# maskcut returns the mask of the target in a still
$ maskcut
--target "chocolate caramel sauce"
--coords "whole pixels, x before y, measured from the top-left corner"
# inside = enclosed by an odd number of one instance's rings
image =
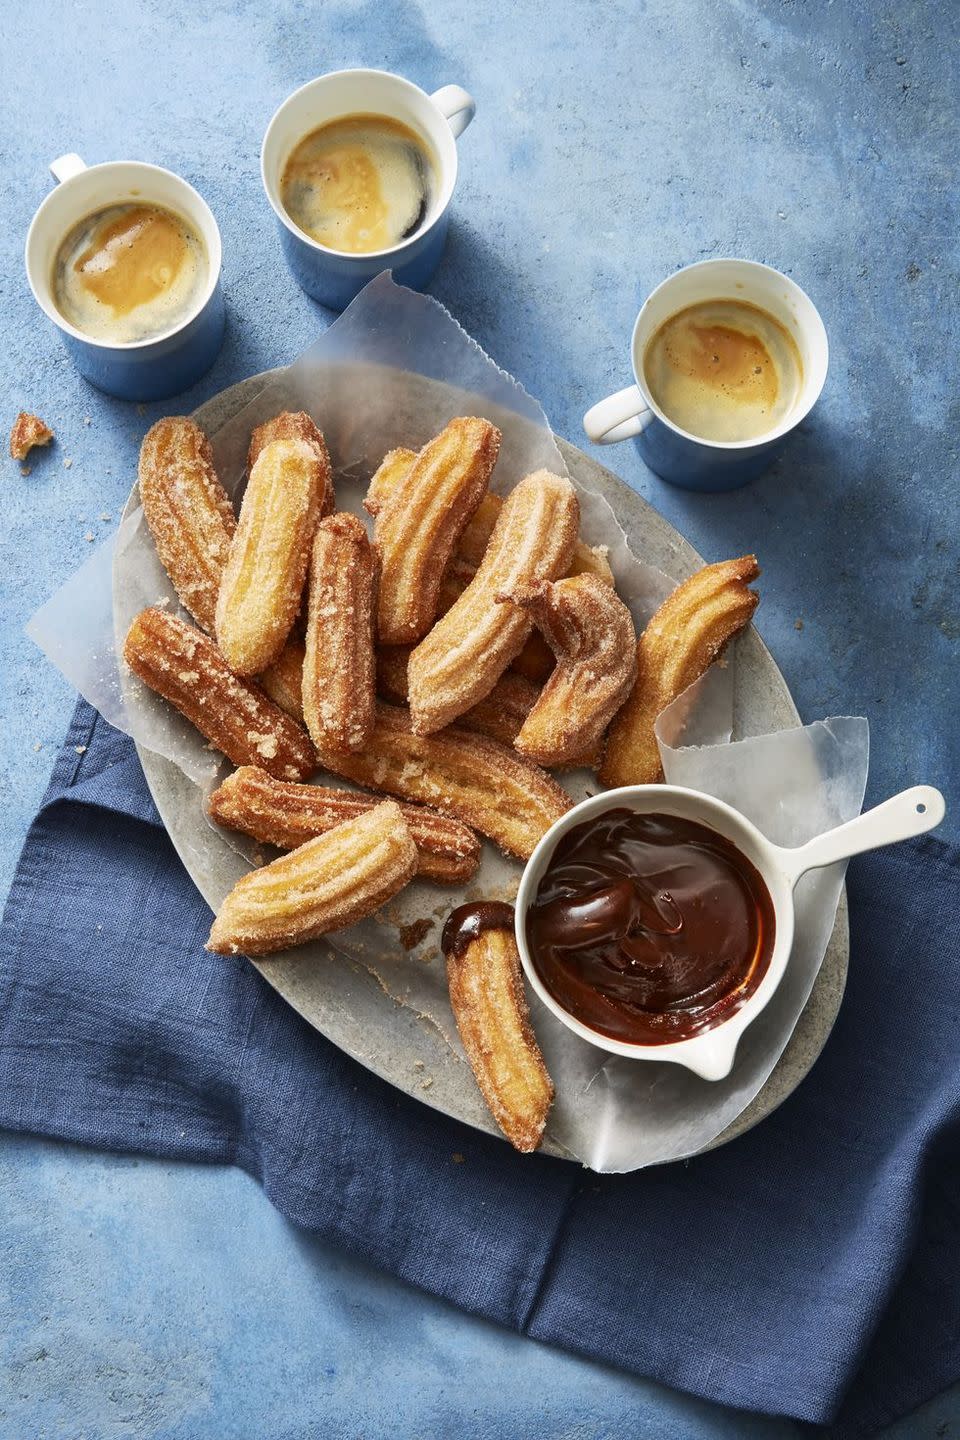
[[[494,929],[506,929],[514,933],[514,908],[507,903],[495,901],[480,901],[462,905],[453,910],[445,923],[441,938],[441,948],[445,956],[459,958],[471,942],[485,930]]]
[[[527,938],[535,968],[548,991],[567,1012],[598,1033],[627,1042],[656,1045],[689,1038],[725,1020],[755,992],[769,964],[776,934],[772,899],[758,871],[729,840],[699,823],[664,814],[640,814],[618,807],[572,829],[559,842],[526,916]]]

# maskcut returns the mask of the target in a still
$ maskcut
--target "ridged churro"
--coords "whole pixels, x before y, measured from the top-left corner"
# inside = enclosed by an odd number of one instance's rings
[[[226,779],[207,802],[210,816],[219,823],[284,850],[294,849],[344,821],[366,812],[381,802],[377,797],[326,787],[278,781],[258,767],[242,766]],[[481,846],[475,834],[466,825],[421,805],[399,804],[419,853],[418,877],[444,884],[465,884],[473,877],[480,862]]]
[[[664,778],[654,728],[658,715],[707,670],[733,636],[749,623],[760,597],[746,586],[760,574],[755,556],[749,555],[704,567],[676,588],[657,610],[640,637],[637,647],[637,675],[633,690],[609,730],[600,777],[605,786],[656,783]]]
[[[492,902],[481,902],[460,907],[449,916],[442,939],[451,1005],[467,1058],[482,1094],[496,1122],[512,1145],[521,1152],[533,1152],[540,1142],[555,1092],[531,1025],[514,931],[512,907]]]
[[[488,695],[460,717],[457,723],[460,727],[489,737],[511,747],[541,695],[541,687],[509,669],[502,675]],[[407,670],[411,647],[377,647],[377,691],[385,701],[396,704],[405,704],[408,696]],[[564,764],[564,768],[594,767],[599,761],[599,748],[595,743],[589,750],[577,752]]]
[[[216,606],[216,633],[218,645],[231,668],[239,675],[254,675],[269,666],[280,652],[299,611],[312,540],[329,480],[329,463],[311,440],[281,438],[264,445],[251,469]]]
[[[543,770],[491,739],[454,727],[426,737],[413,734],[408,712],[379,703],[374,731],[363,753],[320,749],[322,767],[367,788],[428,805],[467,824],[521,859],[526,859],[549,826],[571,806],[570,796]]]
[[[144,514],[160,559],[182,604],[203,629],[213,633],[218,593],[237,523],[232,505],[215,472],[210,441],[193,421],[182,416],[157,420],[143,439],[139,456],[138,483]]]
[[[462,533],[456,551],[456,560],[475,569],[481,562],[504,502],[502,496],[489,491],[481,500]],[[364,503],[369,513],[375,516],[388,496],[409,470],[416,456],[416,452],[398,447],[386,455],[371,480]],[[577,539],[569,574],[592,573],[611,585],[615,584],[605,546],[590,546]]]
[[[324,471],[325,480],[320,505],[320,516],[326,516],[335,510],[334,491],[331,468],[325,441],[322,433],[310,416],[304,412],[283,412],[253,430],[248,448],[247,463],[248,474],[252,470],[263,449],[269,444],[277,440],[300,440],[314,446]]]
[[[458,546],[457,555],[460,560],[475,567],[481,563],[504,502],[500,494],[488,493],[481,501],[465,529]],[[612,586],[614,579],[607,557],[606,546],[590,547],[578,538],[569,569],[569,574],[590,573]]]
[[[381,552],[382,565],[378,607],[378,636],[382,643],[398,644],[416,641],[426,633],[437,614],[437,602],[443,575],[464,528],[486,490],[500,447],[501,434],[489,421],[474,417],[457,417],[424,447],[384,498],[376,498],[374,538]]]
[[[497,596],[523,583],[553,579],[567,572],[577,537],[579,506],[570,481],[542,470],[523,479],[507,497],[482,562],[467,589],[414,650],[409,663],[409,697],[414,729],[424,735],[446,726],[483,698],[522,648],[533,626],[530,617],[516,607],[497,603]]]
[[[347,927],[368,916],[392,898],[417,872],[417,849],[398,805],[386,800],[241,879],[226,898],[215,918],[206,949],[221,954],[265,955],[285,949]]]
[[[370,515],[376,517],[380,512],[386,500],[409,471],[417,457],[417,452],[403,447],[399,447],[387,452],[371,479],[363,501],[364,507]]]
[[[303,708],[308,730],[315,744],[359,751],[367,742],[373,727],[376,690],[374,649],[379,562],[377,552],[368,539],[363,523],[353,514],[337,513],[321,521],[314,537],[309,575],[308,611],[303,678]]]
[[[295,635],[291,635],[275,661],[256,677],[256,681],[272,700],[300,725],[305,727],[303,707],[303,671],[305,652],[303,641]]]
[[[211,637],[159,608],[149,608],[137,615],[126,636],[123,652],[127,664],[143,682],[174,705],[209,741],[236,765],[257,764],[279,779],[304,780],[317,769],[317,758],[307,734],[255,684],[233,675]]]
[[[504,603],[515,604],[531,615],[556,656],[557,664],[513,742],[518,752],[546,766],[566,765],[598,745],[608,725],[628,696],[637,673],[636,636],[630,612],[611,586],[593,574],[581,574],[556,581],[517,585],[502,597]]]

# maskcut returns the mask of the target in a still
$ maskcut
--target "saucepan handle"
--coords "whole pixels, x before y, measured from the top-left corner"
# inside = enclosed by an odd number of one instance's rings
[[[932,829],[940,823],[945,813],[945,799],[936,788],[929,786],[916,786],[897,795],[871,810],[797,848],[780,851],[780,864],[793,882],[809,870],[826,866],[858,854],[920,835]]]

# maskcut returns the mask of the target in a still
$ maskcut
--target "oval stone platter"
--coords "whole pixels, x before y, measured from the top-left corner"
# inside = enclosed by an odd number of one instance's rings
[[[369,974],[341,953],[333,957],[320,941],[318,962],[292,956],[252,961],[264,977],[312,1026],[360,1062],[404,1092],[445,1113],[493,1135],[500,1135],[469,1074],[452,1023],[447,1034],[398,1001],[390,1012],[390,1026],[371,1026],[370,1015],[382,1012],[384,997]],[[211,825],[204,815],[202,791],[174,763],[139,744],[138,752],[152,796],[173,843],[190,876],[213,909],[250,865]],[[842,998],[849,954],[846,896],[842,891],[834,928],[818,977],[788,1045],[757,1096],[705,1150],[730,1142],[764,1119],[795,1089],[814,1063],[832,1027]],[[601,494],[613,507],[632,549],[678,581],[705,563],[686,540],[618,477],[568,442],[557,440],[570,475]],[[756,631],[752,628],[740,638],[734,736],[769,733],[802,723],[783,677]],[[194,418],[209,435],[215,433],[255,397],[279,372],[265,372],[224,390],[195,411]],[[540,1149],[568,1159],[570,1152],[551,1139],[548,1132]],[[134,485],[124,515],[132,513],[140,501]]]

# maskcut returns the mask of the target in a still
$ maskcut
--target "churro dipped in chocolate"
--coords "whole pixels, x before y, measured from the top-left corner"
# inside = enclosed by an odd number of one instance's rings
[[[309,575],[308,611],[303,678],[303,709],[309,733],[318,746],[359,751],[367,742],[373,727],[376,690],[374,644],[379,563],[376,549],[370,543],[362,522],[354,515],[339,512],[321,521],[314,537]]]
[[[474,417],[455,418],[419,452],[410,468],[401,475],[383,499],[374,499],[375,522],[374,537],[381,553],[382,566],[378,607],[378,636],[382,643],[398,644],[416,641],[426,633],[437,614],[437,601],[444,572],[470,516],[485,493],[500,449],[501,433],[486,420]]]
[[[128,631],[123,648],[124,658],[137,677],[171,703],[218,749],[236,765],[257,764],[279,779],[304,780],[317,769],[317,757],[307,734],[254,683],[233,675],[210,636],[156,607],[141,611]]]
[[[705,566],[676,588],[657,610],[640,637],[637,647],[637,675],[633,690],[609,729],[600,778],[607,787],[660,782],[664,775],[654,729],[658,715],[704,673],[722,651],[728,642],[750,622],[760,596],[746,587],[761,573],[754,555]]]
[[[578,756],[595,751],[611,719],[626,700],[637,674],[636,637],[630,612],[611,586],[592,574],[581,574],[556,581],[517,585],[503,596],[504,603],[515,604],[530,613],[556,656],[556,666],[513,742],[518,752],[546,766],[570,765]]]
[[[415,731],[430,734],[450,723],[488,694],[505,669],[520,652],[533,625],[525,611],[497,602],[497,596],[523,583],[553,579],[567,572],[577,537],[580,509],[570,481],[542,470],[523,479],[507,497],[480,567],[462,595],[415,649],[408,666],[410,708]]]
[[[494,741],[454,726],[430,737],[413,734],[408,712],[378,702],[374,729],[366,749],[357,753],[320,749],[322,767],[369,789],[427,805],[470,826],[522,860],[527,858],[546,830],[572,803],[565,791],[539,767]]]
[[[235,674],[253,675],[265,669],[279,655],[299,610],[312,541],[330,478],[328,460],[313,441],[280,438],[262,447],[252,468],[220,588],[216,610],[216,637],[222,653]]]
[[[249,834],[259,841],[290,851],[343,822],[366,812],[381,802],[377,797],[327,787],[278,781],[258,767],[242,766],[226,779],[208,801],[208,812],[219,824]],[[481,847],[476,835],[466,825],[421,805],[399,804],[419,853],[418,877],[442,884],[465,884],[473,877],[479,864]]]
[[[231,502],[215,472],[210,441],[193,421],[184,417],[171,417],[157,421],[142,440],[137,479],[144,514],[160,559],[183,605],[205,631],[214,631],[217,597],[237,523]]]
[[[481,1092],[493,1116],[510,1143],[521,1152],[532,1152],[539,1145],[555,1092],[531,1025],[514,931],[512,907],[495,902],[480,902],[459,907],[450,915],[442,935],[451,1004],[464,1049]]]
[[[357,923],[391,899],[417,872],[417,849],[398,805],[386,800],[241,879],[225,899],[213,923],[206,949],[221,954],[265,955],[294,946]]]

